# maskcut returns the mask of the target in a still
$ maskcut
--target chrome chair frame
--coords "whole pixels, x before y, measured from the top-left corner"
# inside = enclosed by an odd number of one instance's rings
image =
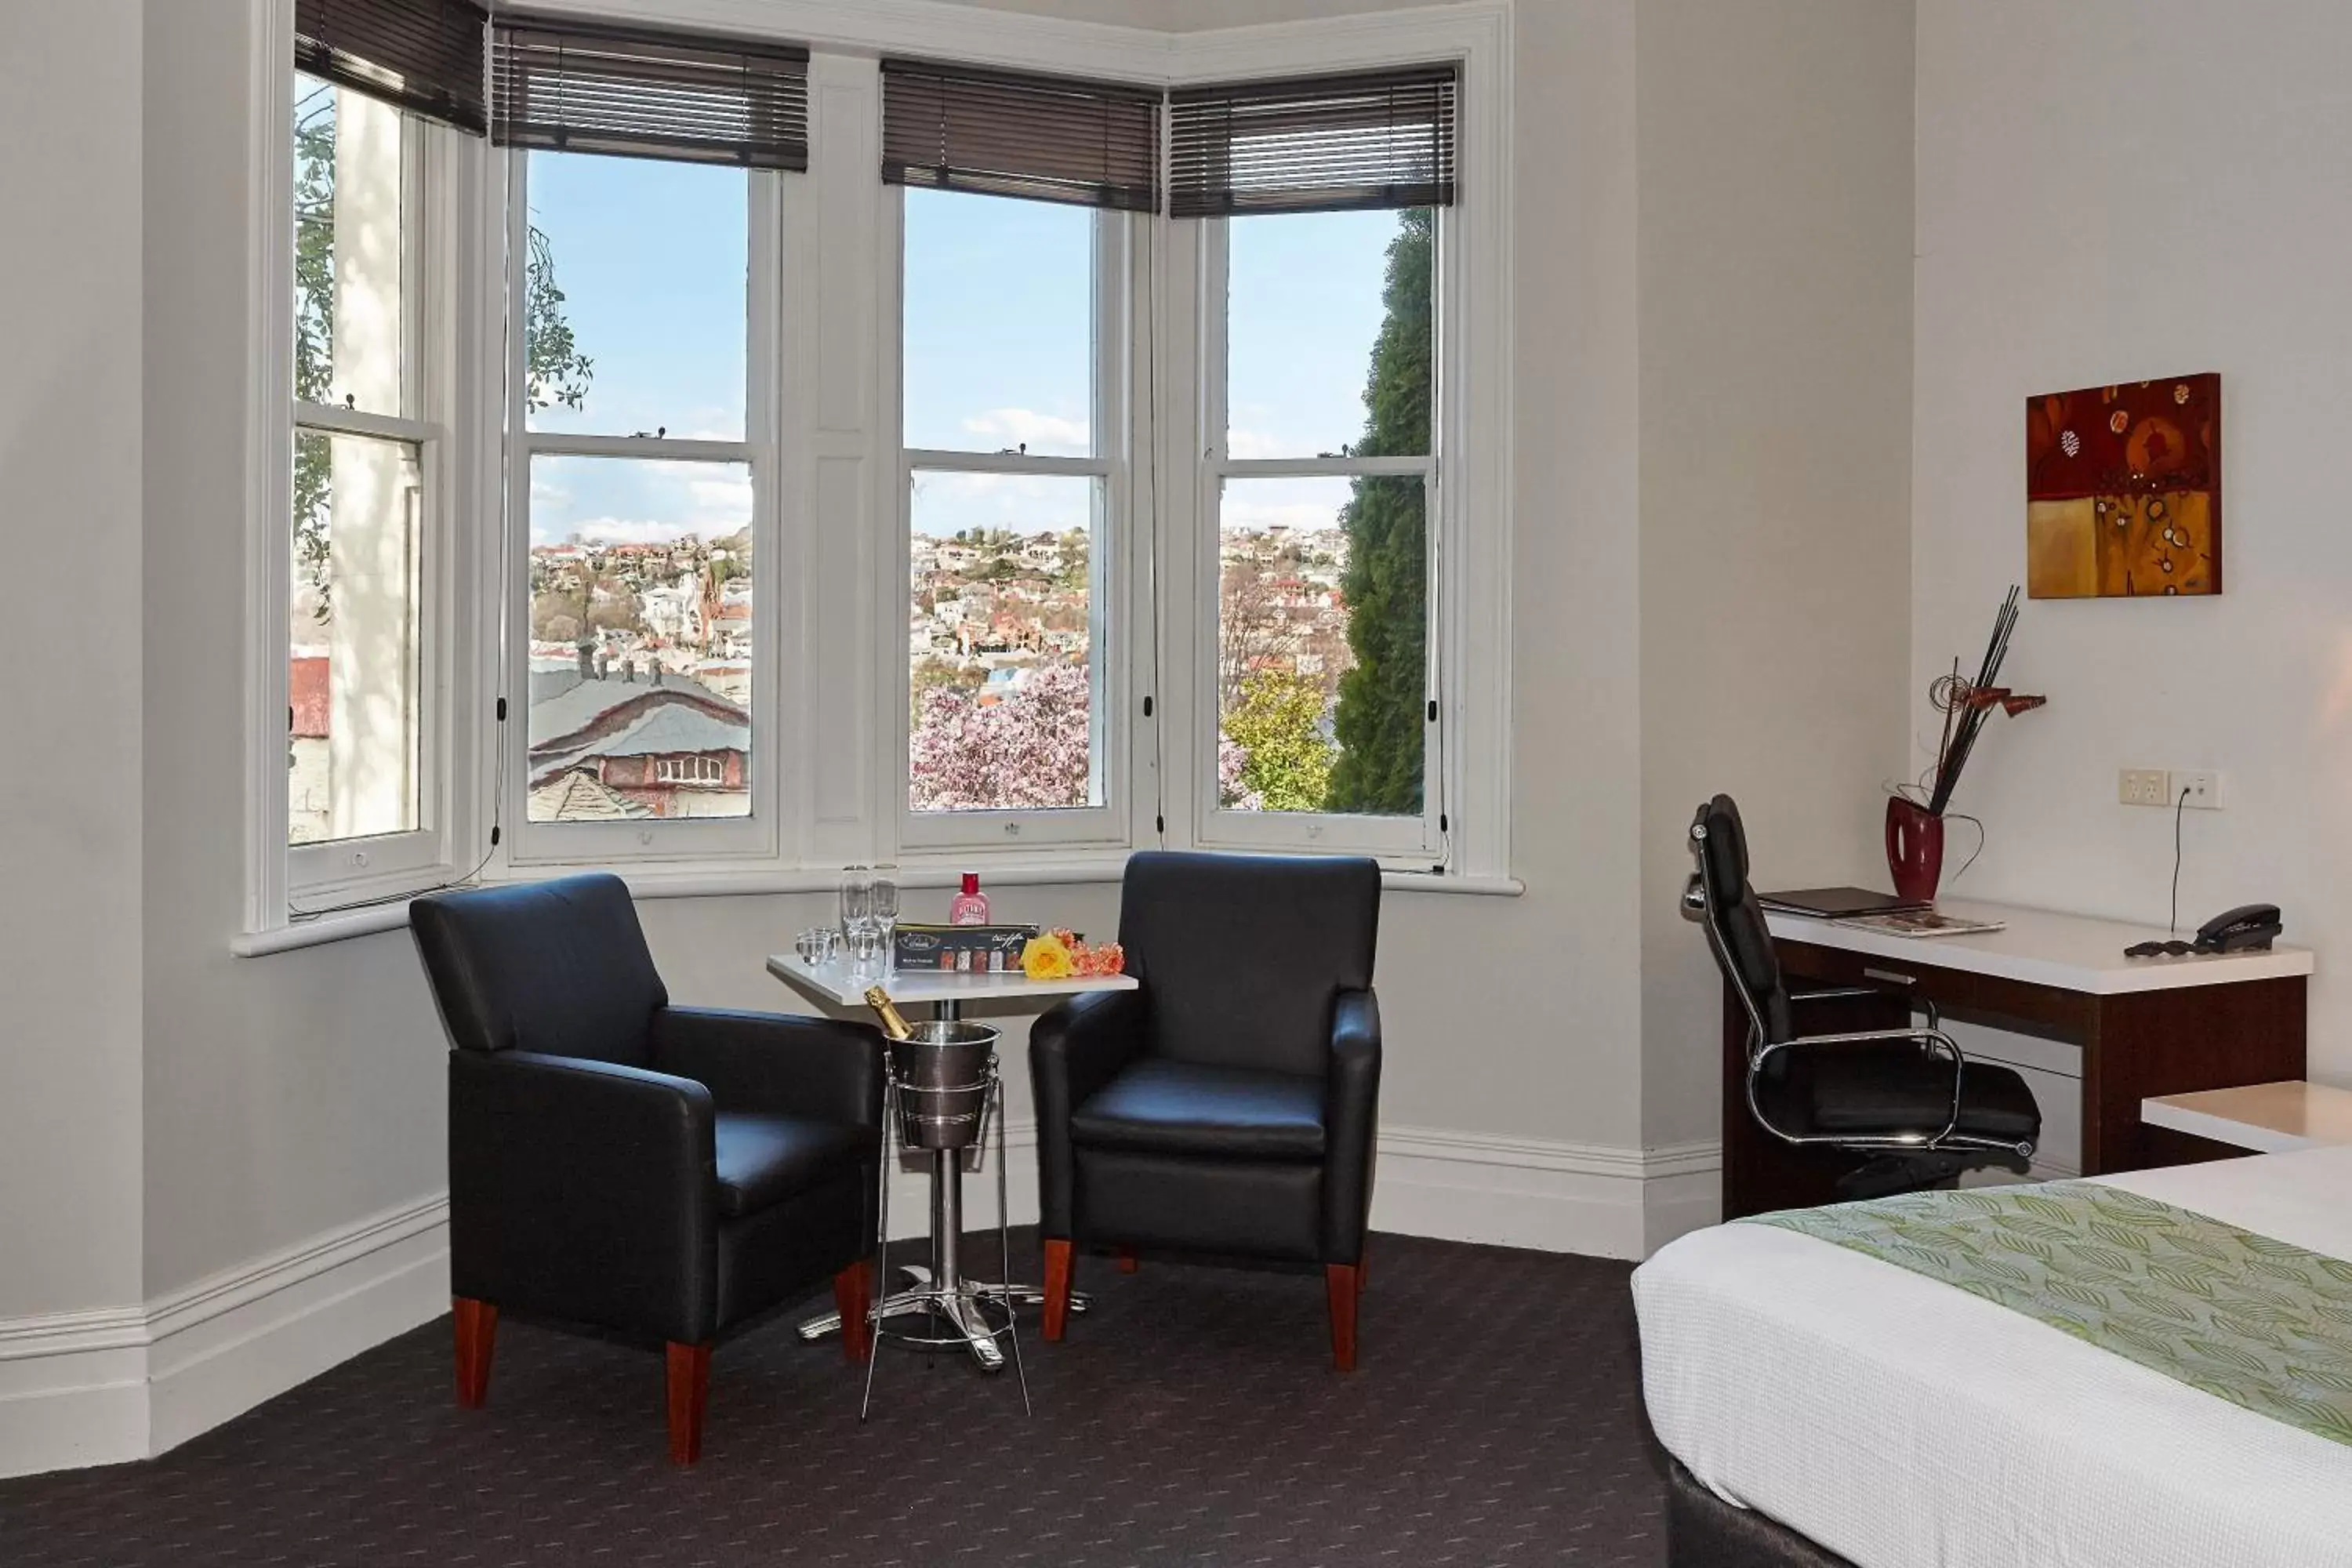
[[[1958,1132],[1967,1058],[1957,1042],[1939,1027],[1940,1019],[1931,1005],[1927,1027],[1907,1026],[1795,1036],[1787,1040],[1769,1044],[1762,1006],[1745,983],[1724,932],[1704,869],[1692,873],[1684,894],[1683,908],[1701,923],[1718,965],[1749,1020],[1744,1090],[1750,1115],[1772,1136],[1791,1146],[1829,1145],[1866,1152],[1895,1153],[1959,1150],[1999,1152],[2030,1161],[2035,1142],[1987,1138]],[[1758,1081],[1764,1066],[1774,1054],[1801,1047],[1874,1044],[1904,1040],[1915,1042],[1929,1054],[1948,1057],[1952,1065],[1952,1087],[1947,1119],[1941,1130],[1880,1134],[1800,1133],[1780,1127],[1764,1111],[1758,1096]],[[1790,994],[1791,1003],[1870,997],[1908,1001],[1891,993],[1862,986]],[[1704,822],[1694,822],[1688,830],[1695,856],[1700,854],[1707,833]]]

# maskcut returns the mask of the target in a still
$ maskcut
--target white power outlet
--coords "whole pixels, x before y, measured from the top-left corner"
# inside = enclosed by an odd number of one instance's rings
[[[2173,799],[2180,801],[2185,795],[2185,806],[2194,809],[2221,809],[2221,774],[2210,771],[2176,771],[2168,774],[2168,791]]]
[[[2126,769],[2120,770],[2118,776],[2118,800],[2121,805],[2161,807],[2172,804],[2168,790],[2168,779],[2165,769]]]

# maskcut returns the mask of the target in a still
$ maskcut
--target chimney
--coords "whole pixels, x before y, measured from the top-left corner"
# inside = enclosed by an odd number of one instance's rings
[[[595,644],[584,639],[576,645],[577,667],[580,678],[584,680],[595,678],[599,673],[596,665]]]

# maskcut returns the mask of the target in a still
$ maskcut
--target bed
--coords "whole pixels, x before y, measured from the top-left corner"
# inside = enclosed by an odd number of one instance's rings
[[[1654,1429],[1676,1465],[1671,1508],[1674,1568],[2190,1568],[2352,1565],[2352,1437],[2338,1426],[2352,1390],[2326,1408],[2264,1414],[1992,1300],[1841,1241],[1773,1223],[1736,1223],[1682,1237],[1634,1273],[1647,1406]],[[2135,1173],[2067,1185],[2088,1202],[2167,1205],[2252,1235],[2248,1244],[2352,1282],[2352,1148],[2319,1150]],[[2205,1343],[2202,1352],[2238,1360],[2251,1342]],[[2352,1285],[2316,1310],[2346,1315]],[[2343,1382],[2341,1363],[2304,1373]]]

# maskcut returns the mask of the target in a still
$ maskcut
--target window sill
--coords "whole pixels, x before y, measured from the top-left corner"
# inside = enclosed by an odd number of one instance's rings
[[[832,869],[684,872],[623,871],[636,899],[735,897],[833,892],[840,875]],[[312,917],[281,928],[234,936],[229,949],[237,957],[257,957],[313,947],[405,928],[408,920],[406,900]],[[1121,879],[1126,857],[1122,855],[983,864],[988,883],[1000,886],[1110,884]],[[1517,898],[1525,892],[1525,883],[1512,877],[1481,877],[1384,870],[1381,882],[1388,892]],[[961,870],[945,863],[901,867],[900,885],[920,889],[957,887]],[[538,879],[526,872],[507,879],[517,883]],[[569,873],[550,868],[548,876]]]

